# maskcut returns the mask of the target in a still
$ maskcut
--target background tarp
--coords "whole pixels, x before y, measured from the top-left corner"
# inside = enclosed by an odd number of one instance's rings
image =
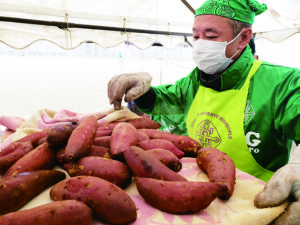
[[[24,48],[29,45],[38,40],[48,40],[66,49],[70,49],[75,48],[86,41],[92,41],[105,48],[116,46],[123,42],[128,41],[132,43],[137,47],[141,49],[147,48],[155,42],[159,42],[163,44],[165,48],[172,49],[185,41],[185,36],[190,42],[192,41],[191,34],[194,16],[192,12],[183,2],[187,2],[193,9],[197,9],[204,0],[188,0],[186,1],[174,0],[59,0],[0,0],[0,35],[0,40],[8,45],[19,49]],[[300,0],[260,0],[268,5],[268,11],[257,17],[253,29],[257,36],[269,39],[274,42],[280,42],[300,31]],[[18,22],[6,22],[13,19],[18,19]],[[74,28],[75,25],[89,28]],[[42,25],[45,20],[47,25]],[[138,30],[140,32],[129,32]],[[118,29],[120,31],[112,31]],[[141,30],[146,31],[141,33]]]

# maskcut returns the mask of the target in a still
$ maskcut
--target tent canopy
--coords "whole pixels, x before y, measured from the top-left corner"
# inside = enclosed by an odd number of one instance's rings
[[[34,42],[40,40],[47,40],[52,42],[65,49],[72,49],[87,41],[94,42],[103,47],[107,48],[116,46],[123,42],[130,42],[140,49],[146,48],[157,42],[161,43],[165,48],[171,49],[186,41],[191,43],[192,39],[192,29],[194,17],[193,10],[197,9],[204,0],[91,0],[9,0],[0,0],[0,41],[12,47],[19,49],[25,48]],[[253,26],[253,30],[256,38],[265,38],[275,42],[279,42],[284,40],[296,33],[299,33],[300,27],[300,0],[265,0],[260,2],[267,4],[268,10],[264,13],[256,17],[256,21]]]

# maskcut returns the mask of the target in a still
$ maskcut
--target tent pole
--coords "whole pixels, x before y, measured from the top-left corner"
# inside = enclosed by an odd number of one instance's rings
[[[21,18],[5,17],[1,17],[0,15],[0,21],[5,22],[21,23],[26,24],[40,25],[55,26],[61,29],[79,28],[86,29],[102,30],[113,31],[126,32],[135,33],[156,34],[163,35],[184,36],[182,37],[192,36],[192,33],[184,33],[178,32],[164,31],[150,30],[138,29],[119,27],[102,26],[96,25],[90,25],[74,23],[70,23],[54,21],[37,20]]]
[[[185,0],[181,0],[184,5],[195,15],[195,11],[193,7]]]

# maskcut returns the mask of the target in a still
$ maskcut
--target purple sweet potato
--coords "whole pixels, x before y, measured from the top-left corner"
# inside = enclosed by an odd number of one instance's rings
[[[129,185],[132,177],[132,173],[129,168],[126,164],[116,160],[110,159],[94,156],[87,156],[80,159],[76,163],[72,163],[66,164],[63,167],[68,173],[71,177],[83,175],[88,175],[98,177],[106,180],[118,186],[123,189]]]
[[[97,177],[91,176],[79,176],[75,177],[68,178],[56,184],[51,188],[50,192],[50,196],[52,200],[56,201],[58,200],[75,199],[83,202],[90,207],[93,211],[93,215],[98,219],[104,222],[112,224],[126,224],[135,221],[137,217],[136,207],[133,201],[130,197],[124,190],[117,186],[103,179]]]
[[[151,140],[147,140],[140,142],[139,142],[135,145],[145,150],[147,150],[159,148],[171,151],[173,153],[179,158],[181,158],[184,156],[184,152],[177,148],[174,144],[167,140],[161,139],[149,139]]]
[[[148,154],[156,158],[169,168],[175,171],[176,172],[180,171],[182,168],[182,164],[180,160],[176,155],[169,151],[164,149],[153,149],[145,151]]]
[[[98,120],[97,119],[94,115],[90,115],[80,122],[78,126],[74,129],[68,140],[66,147],[65,153],[70,161],[75,161],[83,157],[90,151],[94,141],[97,129],[98,124]]]
[[[134,146],[129,146],[124,152],[124,157],[126,161],[127,164],[135,176],[141,177],[145,177],[159,179],[174,181],[186,181],[186,178],[185,178],[179,174],[169,168],[156,158],[147,153],[142,149],[138,147]]]
[[[200,148],[201,150],[201,146],[200,143],[188,136],[183,135],[179,135],[166,132],[156,129],[141,129],[141,131],[145,132],[150,138],[151,139],[162,139],[167,140],[171,142],[179,149],[185,153],[185,156],[196,157],[197,157],[197,153]]]
[[[121,122],[116,125],[112,132],[110,144],[112,157],[115,159],[123,159],[123,153],[126,148],[130,146],[134,146],[136,145],[138,140],[136,132],[137,132],[136,128],[130,124],[125,122]]]
[[[148,178],[135,177],[136,186],[139,193],[144,199],[148,204],[162,211],[175,214],[186,213],[192,213],[197,212],[206,208],[221,194],[223,193],[226,186],[210,182],[203,182],[181,181],[167,181]]]
[[[54,150],[50,148],[47,142],[43,143],[45,144],[40,145],[31,151],[29,152],[18,160],[5,172],[2,178],[8,177],[14,175],[25,172],[37,170],[45,170],[52,169],[55,165],[55,154]]]
[[[92,216],[91,209],[83,203],[79,201],[75,200],[66,200],[64,201],[58,201],[45,204],[29,209],[12,212],[2,216],[0,216],[0,224],[3,225],[57,225],[90,225],[92,221]]]
[[[111,136],[102,136],[98,137],[95,137],[94,142],[93,140],[93,145],[100,146],[108,148],[110,148],[110,146]]]
[[[32,141],[26,141],[24,142],[13,142],[8,145],[1,151],[0,152],[0,170],[3,173],[10,167],[19,159],[32,150],[33,150],[33,148]]]
[[[2,204],[0,204],[0,214],[4,214],[15,211],[19,209],[44,190],[49,187],[66,178],[65,173],[60,171],[54,170],[36,170],[38,171],[33,171],[21,173],[16,175],[1,179],[0,182],[0,197]]]
[[[227,154],[215,148],[210,147],[206,147],[198,151],[198,155],[196,161],[200,169],[207,173],[209,181],[220,184],[223,184],[227,186],[227,191],[222,194],[219,198],[224,200],[228,200],[233,194],[236,181],[236,170],[234,162]]]
[[[47,133],[46,140],[51,148],[56,149],[60,149],[66,146],[69,138],[71,134],[76,127],[77,126],[77,122],[75,121],[73,122],[67,122],[53,126],[54,127],[49,128]]]

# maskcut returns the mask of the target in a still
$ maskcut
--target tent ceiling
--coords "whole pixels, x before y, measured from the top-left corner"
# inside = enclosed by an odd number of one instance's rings
[[[48,40],[66,49],[72,49],[87,41],[92,41],[105,48],[116,46],[123,42],[128,41],[142,49],[149,47],[155,42],[160,42],[167,48],[172,49],[187,40],[192,41],[191,33],[194,15],[191,11],[183,2],[187,2],[193,9],[197,9],[203,0],[108,0],[9,0],[0,0],[0,41],[1,41],[12,47],[22,49],[38,40]],[[299,31],[300,23],[300,4],[299,0],[263,0],[268,6],[268,11],[257,17],[253,29],[258,37],[267,38],[272,41],[276,42],[284,40]]]

